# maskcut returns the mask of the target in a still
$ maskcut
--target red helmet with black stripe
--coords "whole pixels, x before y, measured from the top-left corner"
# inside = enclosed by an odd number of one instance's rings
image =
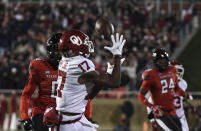
[[[63,53],[69,57],[80,55],[85,55],[83,56],[89,57],[90,53],[94,52],[94,49],[93,42],[89,40],[89,37],[84,33],[78,30],[71,30],[64,32],[62,35],[58,44],[58,47],[59,51],[63,52]]]

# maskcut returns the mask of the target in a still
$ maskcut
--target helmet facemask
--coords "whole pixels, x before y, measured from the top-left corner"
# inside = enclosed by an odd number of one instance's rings
[[[155,64],[155,65],[160,72],[162,72],[166,70],[169,64],[169,61],[165,58],[160,58],[162,59],[158,59]]]
[[[92,52],[93,54],[94,52],[94,46],[92,41],[90,41],[88,36],[87,35],[84,43],[84,44],[88,46],[88,50],[89,54],[85,54],[86,57],[88,58]]]
[[[183,67],[179,65],[175,65],[175,66],[177,70],[177,75],[179,79],[182,79],[184,74],[184,68]]]
[[[50,60],[48,60],[51,65],[52,65],[54,69],[57,69],[58,67],[59,62],[61,59],[61,55],[58,51],[58,45],[57,45],[59,40],[61,36],[61,34],[59,33],[54,34],[51,38],[50,37],[47,41],[47,43],[46,47],[47,51],[47,55],[49,59]]]
[[[153,61],[156,69],[161,72],[163,72],[168,68],[169,62],[169,58],[168,54],[165,50],[161,49],[157,49],[153,52],[152,57]]]

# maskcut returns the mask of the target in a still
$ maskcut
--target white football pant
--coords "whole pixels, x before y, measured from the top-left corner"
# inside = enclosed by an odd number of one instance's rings
[[[94,124],[93,125],[90,121],[89,122],[83,114],[82,117],[79,121],[78,121],[74,123],[68,124],[61,124],[59,130],[60,131],[97,131],[96,128],[98,128],[98,125]],[[80,115],[76,116],[68,116],[64,115],[61,117],[63,117],[62,121],[65,121],[74,120],[80,117]]]
[[[185,115],[183,115],[180,119],[180,120],[182,127],[182,131],[189,131],[189,129],[187,121]]]

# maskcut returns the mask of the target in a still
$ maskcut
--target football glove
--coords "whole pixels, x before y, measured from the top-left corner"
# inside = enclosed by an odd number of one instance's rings
[[[31,119],[28,119],[20,121],[23,123],[23,127],[25,131],[29,131],[33,129],[34,127],[33,128],[33,123]]]
[[[187,97],[189,100],[193,100],[193,96],[188,92],[187,93]]]
[[[154,118],[162,117],[163,115],[163,111],[161,110],[161,106],[155,105],[157,106],[152,106],[151,109],[154,115]]]
[[[104,46],[104,50],[105,49],[109,51],[114,55],[112,56],[121,56],[122,54],[122,50],[124,45],[126,41],[127,40],[123,39],[123,35],[122,34],[119,38],[119,33],[116,33],[116,41],[113,34],[112,36],[111,34],[111,38],[113,45],[112,47]]]
[[[111,65],[108,61],[107,63],[107,68],[106,72],[109,74],[112,74],[112,70],[113,72],[114,65]],[[122,58],[121,60],[121,64],[124,62],[125,58]]]

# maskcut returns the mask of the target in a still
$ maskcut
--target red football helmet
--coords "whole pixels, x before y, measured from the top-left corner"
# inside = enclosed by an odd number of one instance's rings
[[[58,44],[58,50],[62,52],[68,56],[73,57],[71,56],[84,55],[87,57],[89,57],[90,53],[93,53],[94,51],[94,49],[93,42],[89,40],[89,37],[84,33],[78,30],[71,30],[64,32],[62,35]]]
[[[179,79],[183,78],[184,71],[184,67],[183,66],[180,62],[176,61],[171,61],[170,64],[176,67],[177,71],[177,74]]]

